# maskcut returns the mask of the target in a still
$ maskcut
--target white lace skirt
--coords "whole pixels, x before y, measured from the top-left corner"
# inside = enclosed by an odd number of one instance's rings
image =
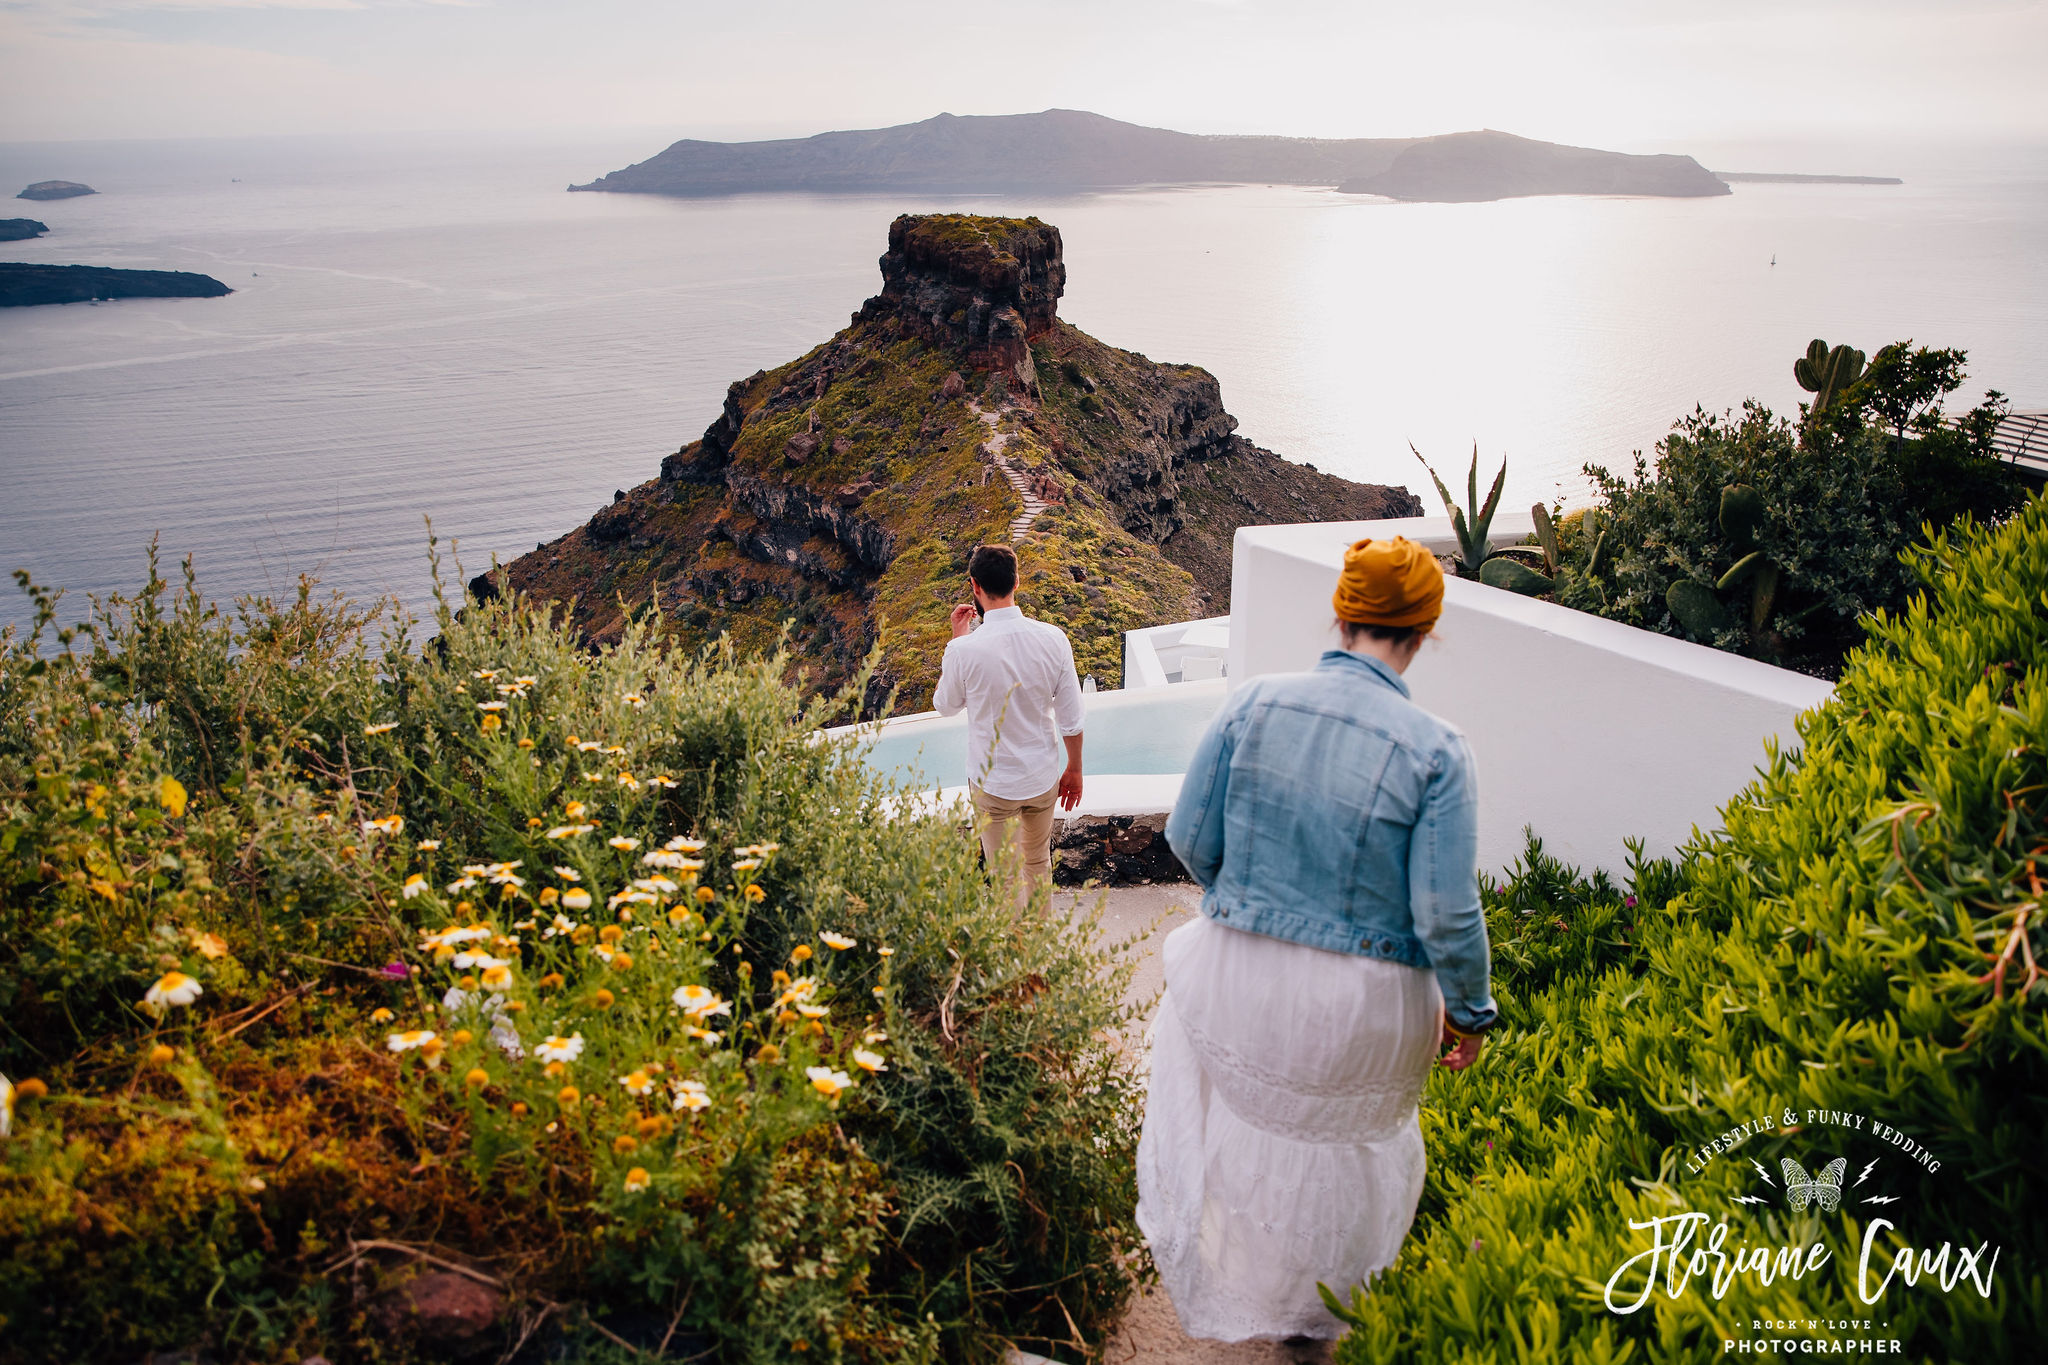
[[[1319,1300],[1317,1282],[1327,1283],[1341,1298],[1392,1262],[1413,1220],[1423,1183],[1425,1161],[1416,1105],[1441,1035],[1442,999],[1433,973],[1377,959],[1329,952],[1227,928],[1204,917],[1173,931],[1163,945],[1166,992],[1153,1027],[1150,1085],[1138,1158],[1138,1221],[1187,1334],[1217,1340],[1339,1336],[1343,1328]]]

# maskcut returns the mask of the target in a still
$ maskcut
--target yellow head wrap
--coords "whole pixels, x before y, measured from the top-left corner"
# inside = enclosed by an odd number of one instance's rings
[[[1428,550],[1398,535],[1388,540],[1363,539],[1349,547],[1332,601],[1337,618],[1350,623],[1429,630],[1441,612],[1444,589],[1442,570]]]

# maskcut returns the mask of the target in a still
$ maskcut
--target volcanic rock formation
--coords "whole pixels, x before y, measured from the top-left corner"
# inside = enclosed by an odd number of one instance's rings
[[[743,650],[771,648],[782,631],[813,686],[844,684],[878,645],[882,654],[869,709],[896,687],[898,709],[926,705],[973,546],[1002,539],[1017,545],[1025,609],[1069,630],[1081,670],[1112,686],[1120,679],[1123,630],[1228,610],[1231,541],[1239,524],[1415,515],[1422,507],[1406,490],[1354,483],[1289,463],[1237,436],[1214,377],[1196,366],[1166,365],[1103,344],[1056,317],[1065,277],[1059,230],[1038,220],[937,215],[896,219],[882,263],[883,287],[834,338],[794,361],[735,382],[706,432],[663,460],[658,477],[625,491],[578,528],[470,585],[482,597],[505,588],[561,602],[588,639],[604,644],[642,620],[689,646],[726,634]]]

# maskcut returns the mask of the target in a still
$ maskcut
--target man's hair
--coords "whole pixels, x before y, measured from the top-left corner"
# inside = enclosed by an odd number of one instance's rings
[[[1014,592],[1017,581],[1017,561],[1013,548],[1004,544],[984,544],[974,549],[968,566],[970,577],[990,597],[1000,598],[1009,596]]]

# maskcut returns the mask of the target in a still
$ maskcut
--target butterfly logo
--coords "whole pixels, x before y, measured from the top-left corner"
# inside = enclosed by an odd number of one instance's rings
[[[1847,1163],[1845,1158],[1836,1158],[1814,1175],[1810,1175],[1798,1162],[1788,1157],[1780,1160],[1789,1206],[1793,1212],[1803,1211],[1811,1201],[1821,1212],[1832,1213],[1839,1207],[1842,1197],[1842,1185]]]

